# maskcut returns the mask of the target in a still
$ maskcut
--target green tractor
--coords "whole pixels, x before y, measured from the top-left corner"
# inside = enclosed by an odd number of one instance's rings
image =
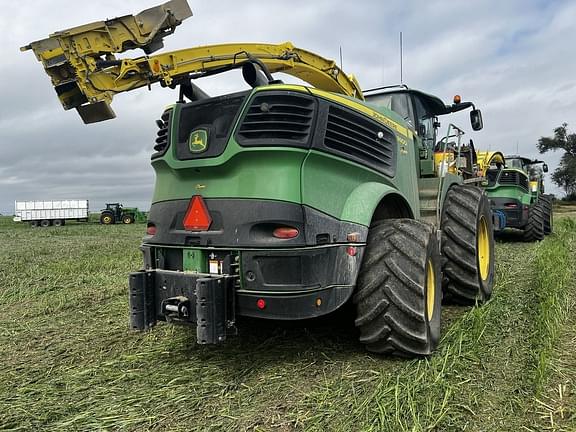
[[[146,221],[146,215],[137,208],[124,207],[119,203],[106,203],[106,208],[102,210],[99,219],[101,224],[108,225],[118,223],[131,224],[137,221],[142,222]]]
[[[547,235],[551,234],[553,230],[552,196],[544,193],[543,174],[548,172],[548,167],[544,161],[531,159],[516,155],[504,156],[504,161],[493,164],[485,171],[486,180],[483,185],[492,205],[494,213],[503,221],[499,224],[501,228],[513,228],[523,230],[523,237],[525,241],[540,241]]]
[[[372,352],[406,356],[430,355],[439,340],[442,294],[457,302],[471,304],[489,299],[494,281],[494,252],[492,220],[488,198],[478,184],[474,146],[462,144],[463,131],[451,123],[440,137],[438,117],[469,108],[473,130],[482,129],[482,114],[469,102],[456,101],[448,106],[436,97],[401,85],[362,92],[355,78],[344,73],[334,62],[289,44],[230,44],[199,47],[129,59],[116,60],[112,50],[139,47],[149,54],[162,44],[160,39],[190,14],[185,1],[173,1],[138,16],[128,16],[63,31],[29,45],[43,63],[65,108],[76,108],[86,123],[113,118],[110,102],[115,94],[159,82],[163,86],[180,88],[180,99],[162,113],[152,159],[156,182],[143,245],[143,269],[129,275],[131,328],[144,331],[161,321],[195,326],[198,344],[219,344],[236,333],[236,317],[243,316],[281,320],[301,320],[330,314],[350,302],[354,303],[360,341]],[[251,89],[211,98],[190,80],[240,69]],[[293,75],[311,85],[286,85],[272,75],[278,71]],[[130,36],[145,33],[140,39]]]

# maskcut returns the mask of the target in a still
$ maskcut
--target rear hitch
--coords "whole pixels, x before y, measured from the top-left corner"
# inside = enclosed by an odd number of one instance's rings
[[[190,313],[190,303],[189,299],[183,296],[179,296],[171,298],[164,300],[161,304],[161,309],[162,313],[166,318],[168,322],[172,321],[173,319],[182,320],[188,320]]]
[[[206,274],[194,274],[163,270],[154,270],[137,272],[130,274],[130,294],[131,328],[135,330],[145,330],[155,325],[158,319],[172,323],[196,325],[197,344],[215,344],[224,342],[228,336],[238,334],[235,325],[235,294],[234,285],[235,277],[225,275],[217,276]]]

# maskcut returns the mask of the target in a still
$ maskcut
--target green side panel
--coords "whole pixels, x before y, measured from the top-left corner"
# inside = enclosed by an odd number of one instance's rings
[[[525,192],[525,191],[514,186],[495,186],[497,187],[486,188],[486,192],[489,198],[509,198],[511,199],[520,200],[522,204],[530,205],[533,200],[533,195],[530,193]]]
[[[183,271],[191,271],[201,273],[206,273],[208,269],[207,268],[207,262],[204,251],[196,249],[185,248],[183,251]]]
[[[382,198],[389,193],[397,193],[407,201],[415,215],[419,215],[419,207],[415,168],[413,164],[403,163],[405,158],[407,162],[411,156],[407,154],[398,156],[399,166],[398,175],[392,179],[363,166],[337,157],[316,151],[311,151],[304,164],[302,172],[302,202],[341,220],[358,223],[369,226],[373,212]],[[401,170],[400,165],[405,165]]]
[[[178,199],[187,199],[196,194],[211,198],[246,198],[269,199],[301,203],[300,186],[300,168],[307,154],[306,150],[280,147],[272,148],[241,148],[232,139],[223,155],[215,158],[184,161],[177,161],[170,156],[152,161],[157,176],[153,202]]]

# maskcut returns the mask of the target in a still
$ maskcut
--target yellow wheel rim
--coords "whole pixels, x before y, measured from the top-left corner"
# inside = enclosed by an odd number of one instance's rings
[[[489,275],[490,259],[490,238],[488,232],[487,224],[484,216],[481,216],[479,222],[477,241],[478,261],[480,276],[483,281],[487,280]]]
[[[435,303],[435,275],[433,265],[430,259],[427,261],[426,282],[426,294],[427,306],[426,304],[428,320],[430,321],[434,313]]]
[[[103,221],[105,224],[109,224],[111,222],[111,218],[109,216],[105,216],[103,219]]]

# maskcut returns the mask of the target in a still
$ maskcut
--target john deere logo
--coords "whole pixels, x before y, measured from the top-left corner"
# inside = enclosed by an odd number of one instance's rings
[[[201,153],[207,149],[208,141],[208,134],[207,130],[203,129],[198,129],[191,132],[189,138],[189,148],[192,153]]]

